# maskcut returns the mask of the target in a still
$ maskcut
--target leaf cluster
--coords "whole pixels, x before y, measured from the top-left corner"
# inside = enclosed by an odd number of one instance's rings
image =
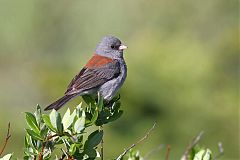
[[[43,114],[39,105],[38,105],[35,113],[25,112],[26,120],[28,127],[26,130],[25,142],[24,159],[42,159],[46,160],[55,157],[56,149],[63,153],[57,158],[62,159],[86,159],[91,160],[101,156],[98,150],[98,144],[102,141],[103,135],[103,131],[100,126],[112,122],[116,120],[121,116],[123,112],[120,108],[120,103],[117,98],[106,104],[104,104],[102,97],[98,95],[98,99],[96,100],[88,96],[83,96],[86,103],[84,107],[81,103],[71,112],[69,107],[62,117],[56,110],[52,110],[50,114]],[[96,129],[92,132],[87,134],[86,129],[88,128],[92,128]],[[99,126],[99,129],[94,128],[94,126]]]

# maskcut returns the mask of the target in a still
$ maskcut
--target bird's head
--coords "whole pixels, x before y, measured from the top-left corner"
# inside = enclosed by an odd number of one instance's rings
[[[113,36],[107,36],[103,37],[99,44],[97,46],[96,50],[96,54],[97,54],[114,59],[119,59],[123,58],[123,50],[127,48],[127,46],[123,45],[119,39]]]

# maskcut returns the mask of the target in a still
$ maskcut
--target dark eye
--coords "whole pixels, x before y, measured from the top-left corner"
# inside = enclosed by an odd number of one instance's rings
[[[113,45],[110,46],[112,47],[110,48],[115,49],[115,46]]]
[[[115,50],[118,50],[120,45],[111,45],[111,48]]]

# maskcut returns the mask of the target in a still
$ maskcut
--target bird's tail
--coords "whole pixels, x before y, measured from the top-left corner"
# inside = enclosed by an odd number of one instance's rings
[[[62,106],[74,97],[77,95],[74,94],[72,95],[65,95],[54,102],[46,107],[44,110],[46,111],[47,110],[55,109],[56,110],[60,109]]]

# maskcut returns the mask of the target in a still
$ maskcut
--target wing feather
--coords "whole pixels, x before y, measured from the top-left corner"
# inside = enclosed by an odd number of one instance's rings
[[[91,89],[99,86],[116,77],[120,74],[120,70],[119,63],[117,60],[114,60],[110,63],[108,63],[102,66],[99,66],[91,68],[83,68],[78,75],[76,75],[69,85],[65,94],[71,95],[72,94],[76,94],[76,93]]]

